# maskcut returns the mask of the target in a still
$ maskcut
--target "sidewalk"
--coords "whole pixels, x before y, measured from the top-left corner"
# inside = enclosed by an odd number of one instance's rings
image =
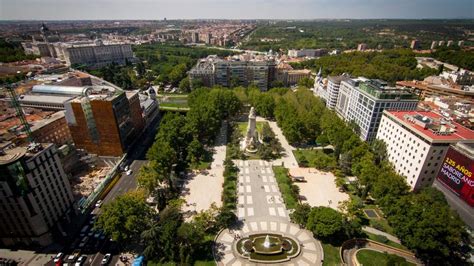
[[[289,144],[286,138],[283,134],[281,130],[278,126],[276,122],[270,121],[264,118],[258,116],[256,120],[258,121],[267,122],[272,130],[275,134],[284,150],[284,155],[283,153],[282,158],[278,159],[272,161],[272,164],[276,166],[281,166],[283,162],[284,168],[297,168],[298,164],[296,159],[293,153],[293,150],[297,150],[294,147]]]
[[[399,244],[401,244],[400,240],[396,237],[392,235],[374,228],[366,226],[362,227],[362,230],[366,232],[378,235],[384,236],[389,240]]]

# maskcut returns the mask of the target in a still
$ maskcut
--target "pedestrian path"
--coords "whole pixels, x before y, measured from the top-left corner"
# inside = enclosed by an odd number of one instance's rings
[[[237,215],[240,220],[252,220],[264,218],[269,219],[281,219],[289,222],[289,217],[287,212],[273,172],[271,164],[265,161],[259,160],[252,160],[248,161],[236,160],[235,163],[239,168],[238,185],[238,202]]]
[[[378,229],[366,226],[362,227],[362,230],[366,232],[378,235],[384,236],[389,240],[399,244],[401,244],[400,240],[396,237],[392,235],[382,231],[378,230]]]
[[[240,229],[227,229],[221,232],[216,240],[218,244],[216,251],[216,257],[220,258],[217,265],[255,265],[235,254],[233,248],[234,241],[238,237],[262,233],[274,233],[293,236],[299,243],[301,247],[301,252],[299,256],[289,261],[282,264],[273,264],[277,265],[322,265],[323,253],[321,244],[312,237],[312,233],[304,229],[300,229],[297,225],[289,222],[279,221],[251,221],[249,222],[245,222]]]
[[[293,237],[301,245],[301,251],[298,256],[282,264],[272,264],[275,265],[322,265],[323,255],[323,250],[320,242],[314,239],[311,232],[301,228],[297,225],[290,222],[290,217],[286,209],[273,172],[271,163],[260,160],[250,160],[248,161],[236,160],[234,162],[239,169],[238,184],[238,202],[237,215],[240,222],[240,227],[223,230],[216,239],[216,245],[214,251],[214,255],[218,265],[255,265],[237,254],[233,247],[236,239],[254,234],[267,233],[276,233]]]

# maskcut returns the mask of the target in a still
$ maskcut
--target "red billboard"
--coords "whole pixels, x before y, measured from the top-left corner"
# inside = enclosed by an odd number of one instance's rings
[[[448,150],[447,154],[438,174],[437,178],[442,182],[456,194],[465,201],[471,206],[474,206],[474,161],[465,155],[461,153],[452,147],[451,146]]]

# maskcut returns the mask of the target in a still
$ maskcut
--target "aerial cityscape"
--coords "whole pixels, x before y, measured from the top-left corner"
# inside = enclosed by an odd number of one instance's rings
[[[470,0],[371,1],[367,0],[252,0],[175,0],[83,0],[0,0],[0,265],[198,265],[299,265],[349,266],[474,265],[474,3]]]

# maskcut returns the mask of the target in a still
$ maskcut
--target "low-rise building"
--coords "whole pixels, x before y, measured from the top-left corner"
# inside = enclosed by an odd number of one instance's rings
[[[59,111],[48,116],[41,120],[35,121],[31,127],[32,138],[37,142],[42,143],[54,143],[58,147],[59,147],[65,144],[72,144],[73,140],[66,121],[64,111]]]
[[[455,144],[459,142],[474,143],[474,132],[433,112],[419,111],[389,111],[385,110],[382,117],[376,138],[382,140],[386,143],[388,160],[393,164],[396,171],[400,174],[406,177],[406,181],[411,188],[415,190],[431,185],[444,161],[448,149],[451,144]]]
[[[324,55],[328,53],[326,49],[303,49],[297,50],[293,49],[288,51],[288,56],[293,58],[304,57],[319,57]]]

